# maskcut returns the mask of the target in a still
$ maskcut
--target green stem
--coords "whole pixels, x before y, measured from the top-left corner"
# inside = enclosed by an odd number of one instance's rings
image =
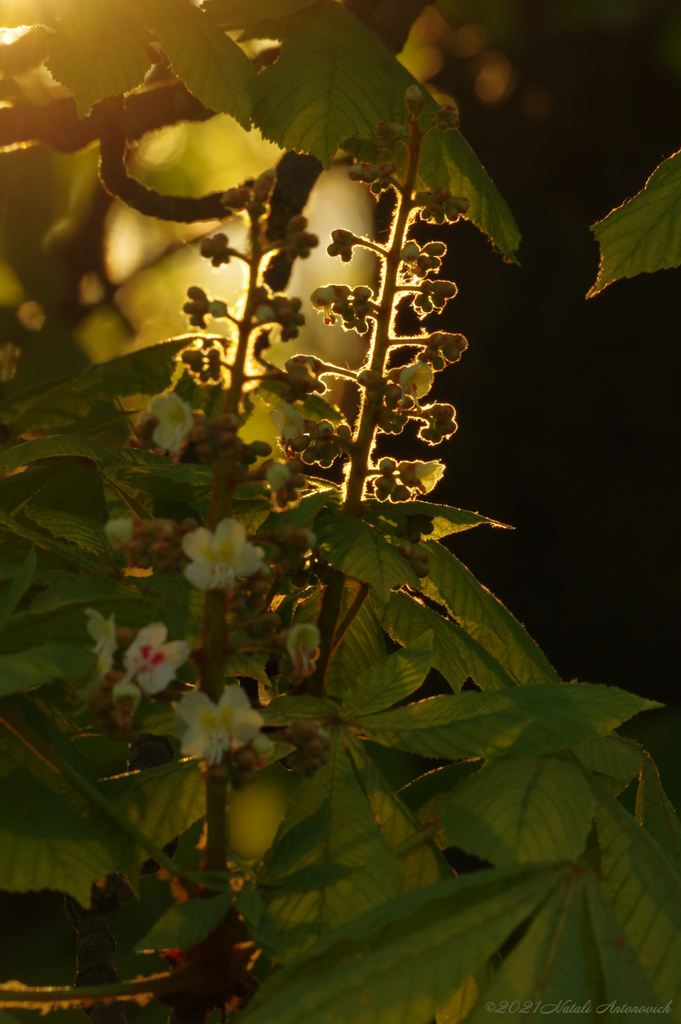
[[[441,815],[440,817],[426,824],[418,831],[393,848],[392,852],[397,858],[405,855],[414,849],[429,842],[436,835],[442,831]]]
[[[345,575],[334,568],[330,582],[325,589],[317,622],[317,626],[321,634],[320,653],[315,670],[304,691],[313,695],[321,695],[323,691],[323,685],[332,652],[333,638],[336,624],[340,611],[345,581]]]
[[[383,375],[390,344],[390,331],[392,323],[400,262],[400,253],[403,247],[413,208],[411,198],[416,180],[422,135],[419,125],[412,121],[408,168],[403,192],[398,199],[398,207],[388,254],[385,260],[385,267],[379,302],[379,311],[374,332],[369,368]],[[344,510],[353,515],[360,515],[368,466],[374,441],[378,412],[378,408],[366,400],[366,392],[363,396],[358,429],[355,438],[356,448],[351,457]]]
[[[85,779],[35,730],[19,717],[13,707],[5,700],[0,700],[0,723],[11,732],[36,756],[54,772],[65,777],[72,786],[86,797],[88,801],[96,806],[125,832],[147,853],[172,876],[182,877],[182,873],[170,857],[151,840],[92,784]]]
[[[216,703],[223,690],[229,646],[229,636],[227,624],[227,592],[220,589],[207,591],[204,606],[204,642],[199,658],[200,670],[200,687]],[[250,217],[250,256],[247,294],[242,316],[238,323],[238,341],[231,368],[230,384],[225,397],[223,408],[225,414],[238,415],[246,374],[245,370],[251,333],[262,250],[260,235],[260,223],[256,217]],[[228,850],[227,798],[227,770],[223,765],[206,770],[206,814],[207,834],[204,866],[208,870],[225,870]],[[214,467],[212,496],[209,517],[210,528],[214,529],[220,521],[231,514],[233,493],[237,480],[238,467],[234,458],[217,459]]]
[[[139,996],[152,995],[163,995],[178,991],[200,991],[201,985],[198,977],[189,974],[173,973],[137,981],[74,987],[29,987],[18,989],[7,988],[0,986],[0,1008],[18,1006],[24,1004],[24,1008],[37,1008],[41,1006],[54,1006],[60,1004],[75,1006],[85,1003],[100,1002],[110,999],[120,1000],[136,1000]]]

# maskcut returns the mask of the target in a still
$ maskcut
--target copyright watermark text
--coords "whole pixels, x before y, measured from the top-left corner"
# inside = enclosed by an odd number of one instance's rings
[[[521,1002],[517,1000],[511,1002],[504,1000],[498,1003],[489,1000],[485,1005],[485,1009],[490,1013],[531,1014],[537,1013],[548,1014],[556,1013],[575,1014],[607,1013],[630,1014],[647,1014],[654,1013],[663,1015],[671,1012],[672,1000],[665,1005],[660,1004],[652,1005],[633,1005],[626,1003],[619,1003],[615,1000],[593,1007],[591,999],[580,1005],[569,999],[553,1003],[545,1003],[541,1000]]]

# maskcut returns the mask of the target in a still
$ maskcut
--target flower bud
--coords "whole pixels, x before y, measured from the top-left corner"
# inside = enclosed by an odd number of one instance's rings
[[[437,129],[441,131],[445,131],[453,129],[458,129],[460,125],[459,115],[455,107],[450,104],[444,104],[439,107],[434,116],[434,124]]]
[[[416,119],[420,116],[424,109],[424,97],[422,91],[416,84],[412,84],[407,89],[405,93],[405,104],[409,113],[410,117]]]
[[[104,527],[104,531],[108,540],[112,547],[118,548],[121,544],[125,544],[131,541],[133,536],[134,520],[130,518],[116,518],[108,520]]]

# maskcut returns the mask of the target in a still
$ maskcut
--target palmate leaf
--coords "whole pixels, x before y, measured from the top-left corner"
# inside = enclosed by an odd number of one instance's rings
[[[10,515],[21,517],[28,506],[38,504],[51,509],[86,517],[102,526],[109,518],[103,480],[94,463],[88,459],[76,457],[54,460],[47,459],[31,465],[23,472],[0,480],[0,507]]]
[[[442,615],[428,608],[418,600],[410,595],[398,592],[391,595],[382,615],[382,626],[393,640],[406,645],[428,630],[433,631],[433,665],[444,677],[455,692],[459,692],[467,678],[471,677],[483,689],[502,689],[518,685],[517,680],[505,672],[504,668],[459,626]]]
[[[593,225],[591,229],[600,245],[601,257],[597,280],[588,293],[588,298],[596,295],[615,280],[633,277],[641,273],[678,267],[681,263],[681,151],[667,159],[657,168],[637,195],[609,213],[604,219]]]
[[[392,854],[364,797],[344,744],[341,729],[332,729],[328,763],[311,778],[303,781],[294,794],[289,811],[281,826],[275,844],[283,843],[288,832],[310,817],[325,803],[328,808],[329,830],[325,839],[289,868],[301,869],[313,864],[338,864],[353,869],[353,873],[342,880],[310,892],[279,895],[275,889],[267,909],[275,922],[289,956],[307,947],[322,933],[339,926],[396,895],[403,888],[402,866]]]
[[[399,795],[394,792],[367,753],[364,746],[356,741],[348,741],[348,748],[363,791],[384,837],[390,847],[394,849],[416,836],[422,830],[419,821]],[[427,887],[442,878],[450,876],[450,867],[431,842],[424,841],[399,856],[403,871],[405,891]]]
[[[358,727],[371,739],[384,745],[435,758],[497,757],[503,754],[519,757],[540,755],[567,748],[594,736],[604,735],[636,713],[659,705],[617,688],[597,685],[567,683],[558,685],[535,685],[499,691],[463,692],[455,696],[436,696],[392,710],[357,718]]]
[[[51,551],[76,564],[82,568],[96,574],[114,573],[112,564],[92,555],[76,544],[62,541],[54,538],[46,532],[42,532],[30,525],[24,520],[11,516],[0,510],[0,531],[7,531],[27,540],[37,547]]]
[[[266,854],[262,868],[258,875],[258,880],[268,884],[322,844],[327,838],[331,828],[328,802],[325,798],[312,814],[296,823],[275,841]]]
[[[402,1024],[427,1024],[453,991],[504,942],[562,880],[565,873],[557,868],[478,871],[400,896],[326,937],[312,952],[274,974],[261,989],[243,1016],[252,1024],[340,1024],[390,1024],[398,1018]]]
[[[108,0],[104,3],[87,0],[74,0],[60,8],[59,30],[50,43],[49,69],[58,81],[70,89],[75,98],[79,117],[84,117],[95,102],[105,98],[129,91],[141,85],[151,64],[143,10],[134,0]]]
[[[0,402],[0,422],[13,425],[13,435],[17,436],[30,429],[57,429],[70,425],[86,416],[97,402],[108,401],[137,394],[156,395],[169,387],[176,370],[175,357],[193,338],[187,337],[161,343],[88,367],[76,376],[45,382]]]
[[[343,702],[343,714],[350,716],[356,713],[364,715],[384,710],[413,693],[423,682],[431,667],[433,647],[433,634],[430,630],[407,647],[390,655],[381,663],[359,678],[356,684],[348,692]]]
[[[496,597],[478,582],[472,574],[454,555],[438,542],[427,542],[421,545],[429,555],[430,574],[420,581],[417,589],[446,607],[450,614],[473,638],[482,647],[498,660],[508,674],[522,684],[548,682],[559,682],[559,678],[546,657],[522,626]]]
[[[220,924],[225,917],[232,903],[234,895],[230,890],[210,899],[194,899],[187,902],[176,904],[167,910],[136,945],[134,950],[141,951],[164,949],[190,949],[209,936]]]
[[[182,79],[190,91],[206,106],[215,111],[230,114],[248,131],[251,126],[250,118],[253,105],[260,94],[260,84],[254,66],[240,47],[201,10],[187,0],[145,0],[153,18],[155,33],[176,75]]]
[[[34,546],[31,548],[23,563],[17,568],[8,584],[0,593],[0,632],[15,609],[17,605],[28,589],[34,577],[37,563]]]
[[[332,0],[321,0],[320,4],[304,10],[295,22],[295,30],[287,27],[280,58],[260,75],[264,93],[254,110],[254,121],[266,137],[284,148],[314,153],[328,169],[336,151],[349,137],[374,140],[374,124],[383,119],[405,119],[404,91],[416,81],[384,48],[368,28]],[[470,218],[508,258],[513,258],[520,236],[512,214],[468,144],[458,132],[432,133],[425,142],[421,167],[421,184],[426,187],[437,185],[449,187],[454,194],[464,195],[471,201]],[[438,104],[426,93],[426,109],[432,114]]]
[[[575,859],[582,853],[592,821],[594,801],[589,785],[580,769],[561,759],[546,756],[542,757],[495,761],[468,778],[444,808],[443,825],[452,844],[497,866]]]
[[[649,976],[662,1003],[677,1000],[681,993],[681,882],[677,865],[612,795],[602,781],[592,775],[591,782],[596,798],[596,825],[601,853],[601,874],[604,891],[640,963]]]
[[[25,508],[25,514],[55,537],[62,538],[75,544],[80,548],[97,556],[110,567],[115,564],[112,549],[100,524],[84,516],[39,506],[32,505]]]
[[[478,1004],[467,1020],[471,1024],[480,1024],[491,1016],[487,1007],[491,1003],[499,1008],[498,1013],[514,1020],[508,1006],[539,1003],[547,1014],[561,1004],[581,1009],[580,1018],[594,1022],[602,1019],[605,1006],[613,1000],[620,1006],[626,1004],[637,1008],[637,1015],[650,1023],[661,1015],[653,1011],[658,1002],[656,994],[621,930],[595,876],[580,869],[566,872],[562,881],[539,911],[525,935],[500,965],[491,982],[481,994]],[[643,1007],[651,1007],[651,1013],[640,1012]]]
[[[639,782],[636,804],[636,819],[657,842],[678,867],[681,863],[681,823],[661,784],[658,770],[650,755],[644,754],[643,766]]]
[[[318,517],[314,522],[320,553],[335,567],[351,577],[370,583],[383,601],[388,601],[392,587],[406,584],[415,588],[419,581],[410,565],[388,541],[374,528],[361,520],[342,512],[336,512],[332,515]]]
[[[60,679],[77,680],[87,675],[94,667],[96,660],[95,655],[89,650],[64,644],[60,645],[45,645],[25,650],[20,653],[0,656],[0,698],[5,696]]]

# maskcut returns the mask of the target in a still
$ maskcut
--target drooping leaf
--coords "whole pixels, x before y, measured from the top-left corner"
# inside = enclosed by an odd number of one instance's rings
[[[398,1018],[402,1024],[428,1024],[449,995],[479,966],[491,956],[513,930],[531,914],[564,876],[554,868],[524,869],[508,871],[482,871],[452,879],[400,896],[326,937],[309,955],[275,973],[262,987],[243,1018],[253,1024],[344,1024],[388,1024]]]
[[[655,170],[639,193],[592,226],[592,230],[600,246],[601,257],[597,280],[588,293],[588,297],[592,297],[616,280],[633,277],[641,273],[677,267],[681,264],[681,151],[668,158]]]
[[[395,709],[358,718],[359,725],[369,738],[379,743],[431,757],[461,758],[476,757],[497,757],[504,754],[516,757],[541,755],[570,747],[587,738],[606,734],[639,711],[658,706],[654,703],[614,687],[586,684],[566,683],[558,685],[539,684],[499,691],[474,692],[466,691],[454,696],[436,696]]]
[[[502,666],[455,623],[427,607],[411,595],[400,593],[393,593],[385,607],[382,618],[382,625],[391,638],[405,645],[427,630],[433,630],[433,665],[444,677],[455,692],[459,691],[469,676],[483,689],[502,689],[517,685],[516,680],[507,674]]]
[[[543,653],[522,626],[493,594],[480,584],[465,566],[439,542],[427,542],[421,546],[429,554],[430,574],[420,581],[418,589],[446,607],[452,617],[486,650],[521,684],[559,681],[558,676]]]
[[[583,851],[593,815],[593,796],[582,772],[566,761],[553,757],[495,761],[467,779],[444,809],[443,822],[446,833],[454,845],[497,866],[508,866],[519,863],[546,862],[577,858]]]
[[[328,169],[336,151],[350,137],[373,140],[375,123],[383,119],[405,119],[404,91],[416,81],[397,60],[388,53],[369,29],[332,0],[321,0],[320,5],[305,10],[296,20],[295,31],[287,28],[280,58],[260,75],[264,92],[254,111],[254,120],[265,136],[284,148],[313,153]],[[471,200],[470,219],[485,232],[502,252],[512,259],[519,242],[519,233],[510,211],[474,154],[459,132],[433,133],[426,139],[421,167],[421,184],[426,187],[441,185]],[[426,108],[432,115],[437,103],[426,93]]]
[[[384,662],[363,675],[349,691],[343,703],[343,714],[350,716],[358,712],[364,715],[384,710],[413,693],[423,682],[430,669],[433,655],[433,634],[430,630],[407,647],[388,656]]]
[[[0,698],[61,678],[76,680],[81,678],[91,671],[94,666],[96,659],[92,651],[68,645],[46,645],[25,650],[18,654],[0,655]]]
[[[417,587],[418,579],[410,565],[388,541],[373,527],[359,519],[342,512],[335,512],[334,514],[316,518],[315,527],[320,553],[336,568],[353,578],[368,582],[373,586],[384,601],[388,600],[392,587],[404,584]]]
[[[677,865],[681,864],[681,824],[675,811],[661,784],[658,769],[649,754],[644,755],[642,771],[639,781],[636,803],[636,819],[659,844]]]
[[[184,81],[190,91],[206,106],[215,111],[230,114],[246,129],[250,131],[250,118],[253,105],[260,93],[260,85],[254,66],[240,47],[201,10],[186,0],[147,0],[157,37],[176,75]]]
[[[151,64],[143,11],[133,0],[109,0],[106,4],[94,3],[89,0],[75,0],[60,11],[59,30],[50,43],[49,69],[58,81],[70,89],[75,98],[79,117],[84,117],[95,102],[135,89],[141,85]]]
[[[601,853],[601,874],[604,891],[641,965],[648,975],[662,1003],[678,1000],[681,990],[681,881],[677,865],[613,796],[602,781],[592,775],[592,784],[596,797],[596,825]]]
[[[187,902],[175,904],[162,915],[134,948],[138,951],[165,949],[190,949],[209,936],[220,924],[230,908],[233,898],[233,892],[229,891],[208,899],[194,899]]]
[[[24,561],[14,573],[9,583],[0,594],[0,631],[3,629],[9,618],[15,610],[17,605],[28,589],[34,577],[37,561],[34,547],[32,546]]]
[[[147,347],[87,368],[79,375],[43,383],[0,402],[0,423],[12,424],[15,437],[29,429],[59,429],[85,417],[97,402],[108,401],[137,394],[154,395],[161,393],[170,386],[176,367],[175,356],[191,339],[181,338]]]

